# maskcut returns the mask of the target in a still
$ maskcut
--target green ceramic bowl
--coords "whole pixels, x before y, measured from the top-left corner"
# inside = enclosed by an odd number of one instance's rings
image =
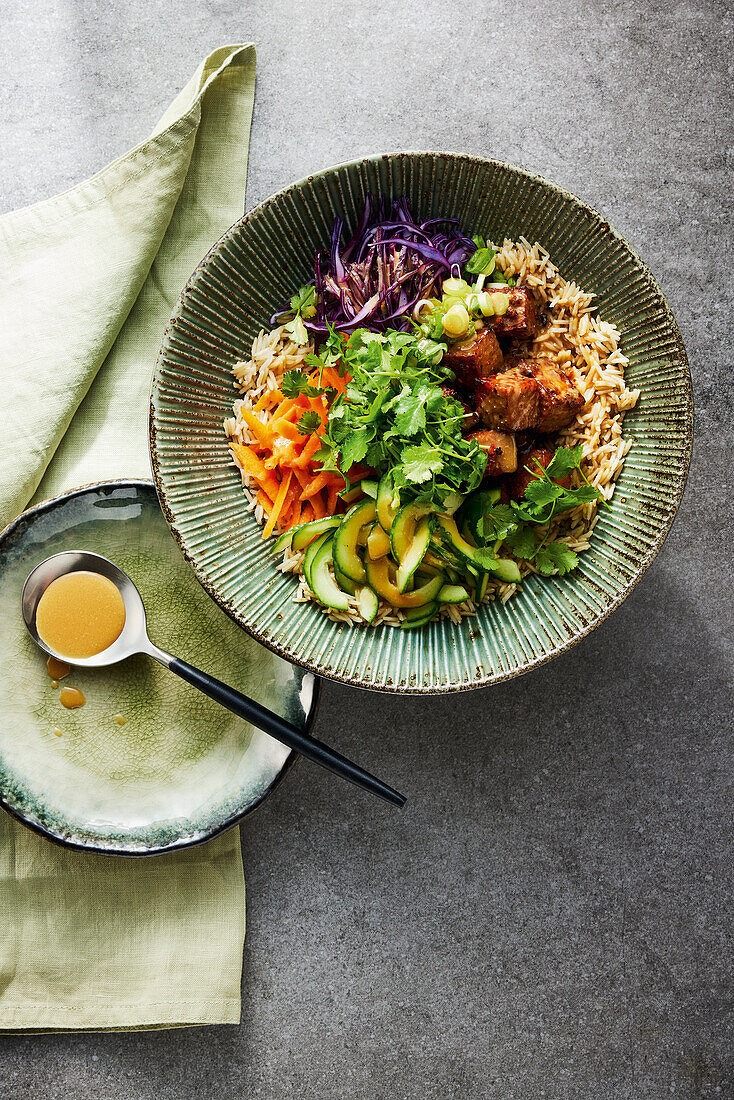
[[[82,689],[88,702],[79,710],[65,710],[46,672],[45,657],[27,634],[20,612],[21,589],[29,570],[54,553],[72,549],[88,549],[114,560],[131,576],[145,601],[150,635],[155,642],[224,680],[305,729],[311,725],[318,699],[318,681],[269,652],[241,632],[202,591],[174,545],[150,482],[107,482],[75,490],[26,511],[0,535],[0,619],[2,623],[3,721],[0,725],[0,804],[30,827],[71,847],[111,854],[148,855],[189,846],[222,832],[259,804],[289,768],[295,753],[236,717],[142,654],[105,669],[73,669],[65,683]],[[114,720],[121,713],[124,726]]]
[[[153,381],[150,427],[152,462],[162,508],[185,555],[205,589],[246,630],[277,653],[324,676],[382,691],[433,693],[487,685],[530,670],[574,645],[609,615],[632,590],[662,545],[683,492],[692,445],[692,402],[690,376],[681,336],[670,310],[652,275],[623,238],[586,204],[554,184],[509,165],[455,154],[397,153],[340,165],[296,183],[258,205],[226,233],[192,275],[165,333]],[[574,572],[563,579],[532,577],[506,606],[492,603],[457,627],[444,619],[415,632],[334,624],[313,605],[291,603],[296,581],[280,574],[253,518],[245,512],[238,473],[231,464],[221,425],[234,400],[231,365],[247,356],[254,336],[289,295],[312,276],[313,253],[328,242],[335,214],[354,227],[367,191],[392,198],[407,194],[418,216],[457,215],[465,229],[496,239],[523,236],[545,246],[564,275],[596,294],[600,315],[620,328],[630,384],[642,390],[641,400],[625,421],[625,434],[634,438],[611,508],[603,509],[590,548]]]

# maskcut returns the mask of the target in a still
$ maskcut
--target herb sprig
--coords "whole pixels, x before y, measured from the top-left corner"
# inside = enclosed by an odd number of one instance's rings
[[[538,527],[546,527],[555,516],[586,503],[597,500],[603,502],[602,494],[588,482],[581,468],[583,446],[571,448],[558,448],[546,469],[536,462],[533,479],[526,488],[523,501],[497,505],[483,514],[480,523],[480,530],[486,545],[493,544],[492,554],[496,554],[501,542],[505,542],[517,558],[530,561],[542,575],[556,574],[563,575],[573,569],[578,563],[578,555],[560,540],[546,544],[548,530],[542,538],[535,532]],[[564,478],[576,470],[585,483],[575,488],[566,488],[556,483],[555,479]]]
[[[319,359],[339,357],[350,377],[345,395],[339,394],[332,402],[322,447],[315,457],[325,470],[338,470],[346,476],[355,464],[364,464],[379,474],[390,472],[394,489],[409,499],[419,499],[440,508],[448,492],[471,493],[480,483],[486,466],[487,454],[473,441],[462,437],[463,408],[440,388],[451,377],[449,369],[437,362],[447,346],[407,332],[389,331],[383,334],[357,329],[346,343],[341,335],[332,330]]]
[[[303,320],[309,320],[315,316],[317,300],[315,286],[311,284],[305,284],[290,299],[290,310],[285,311],[273,318],[281,323],[285,322],[285,328],[295,342],[302,346],[308,344],[310,337]]]

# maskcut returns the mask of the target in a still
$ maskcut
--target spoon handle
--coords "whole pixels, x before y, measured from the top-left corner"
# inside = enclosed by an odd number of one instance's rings
[[[240,717],[261,729],[282,743],[294,749],[302,755],[347,780],[397,806],[405,805],[405,797],[323,743],[301,731],[293,724],[227,685],[184,661],[167,653],[152,645],[147,652],[192,686],[196,688]]]

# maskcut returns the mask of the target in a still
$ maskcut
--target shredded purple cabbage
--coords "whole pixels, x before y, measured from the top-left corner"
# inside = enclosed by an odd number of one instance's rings
[[[440,295],[441,285],[455,265],[462,266],[477,248],[474,241],[462,233],[456,218],[433,218],[417,224],[406,196],[395,200],[389,209],[384,199],[378,201],[368,192],[359,223],[354,234],[346,244],[342,244],[343,220],[335,217],[330,248],[318,251],[315,258],[316,315],[303,321],[313,333],[326,333],[330,324],[340,331],[351,331],[360,326],[380,331],[386,328],[409,329],[412,309],[420,299]],[[277,324],[285,310],[271,317],[271,324]]]

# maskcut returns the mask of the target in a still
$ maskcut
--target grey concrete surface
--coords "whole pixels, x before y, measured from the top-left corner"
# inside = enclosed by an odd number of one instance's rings
[[[731,8],[714,0],[508,2],[409,0],[363,4],[277,0],[119,0],[115,5],[65,0],[0,0],[1,117],[0,210],[52,194],[98,168],[146,132],[207,50],[227,41],[255,40],[260,58],[247,199],[252,203],[294,178],[358,153],[395,148],[446,148],[506,158],[552,178],[600,209],[646,259],[672,304],[688,347],[697,395],[694,465],[679,517],[660,557],[623,607],[584,644],[533,675],[489,690],[431,701],[395,700],[326,684],[318,731],[410,795],[404,813],[393,813],[303,763],[243,830],[249,901],[241,1026],[146,1034],[0,1038],[0,1094],[13,1100],[351,1097],[398,1098],[686,1098],[734,1096],[731,1000],[732,519],[726,493],[732,467]]]

